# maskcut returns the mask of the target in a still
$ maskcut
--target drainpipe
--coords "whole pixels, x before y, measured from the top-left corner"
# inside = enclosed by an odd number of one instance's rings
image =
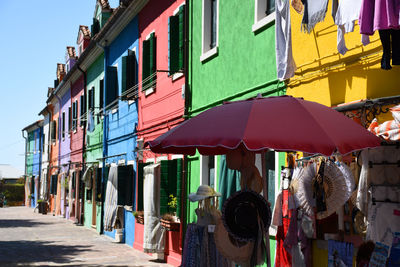
[[[27,172],[27,144],[28,140],[27,135],[25,138],[24,131],[24,130],[21,131],[22,135],[22,136],[25,140],[25,163],[24,170],[25,178],[25,182],[26,184]],[[27,197],[25,194],[25,201]],[[24,200],[24,204],[25,206],[25,202]]]
[[[82,149],[82,166],[80,176],[83,175],[83,172],[85,168],[85,157],[84,159],[85,146],[86,126],[88,118],[88,109],[86,108],[86,123],[83,124],[83,128]],[[84,96],[85,101],[84,106],[85,104],[85,108],[87,104],[87,90],[86,83],[87,81],[86,72],[81,69],[79,65],[77,65],[77,69],[82,73],[84,81],[84,92],[85,98]],[[83,225],[84,208],[84,204],[82,200],[82,203],[80,203],[79,207],[76,207],[76,211],[75,213],[77,217],[77,212],[79,208],[80,212],[78,222],[79,225]],[[77,193],[76,198],[79,202],[80,184],[80,180],[79,178],[79,183],[74,182],[76,187],[78,183],[78,190],[76,190]],[[77,178],[75,173],[75,180]]]
[[[100,234],[104,234],[104,220],[103,222],[104,214],[104,209],[105,191],[104,186],[105,174],[104,170],[106,165],[105,164],[105,156],[106,158],[108,153],[107,144],[107,134],[108,122],[108,118],[105,113],[106,102],[107,82],[107,72],[108,60],[109,48],[108,46],[104,46],[100,45],[96,40],[96,46],[97,46],[103,50],[104,60],[104,66],[105,72],[104,70],[103,87],[103,107],[101,107],[103,110],[103,144],[102,175],[102,180],[101,187],[102,185],[101,196],[101,211],[100,230]]]
[[[191,7],[192,1],[186,1],[185,14],[185,19],[184,23],[185,27],[184,40],[184,66],[185,86],[184,97],[185,95],[184,104],[184,118],[187,118],[189,106],[191,103],[191,97],[189,85],[189,24],[189,8]],[[182,162],[182,179],[181,190],[182,194],[181,196],[181,200],[184,205],[181,205],[182,227],[182,234],[181,239],[183,244],[186,235],[187,221],[187,209],[186,207],[187,197],[188,172],[187,174],[188,168],[188,163],[187,156],[184,154]]]

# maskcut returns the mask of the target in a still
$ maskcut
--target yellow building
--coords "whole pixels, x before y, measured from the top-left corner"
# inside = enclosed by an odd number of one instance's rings
[[[393,119],[390,112],[379,114],[382,106],[386,107],[400,102],[400,66],[392,66],[391,70],[381,70],[382,47],[378,31],[370,39],[370,44],[363,46],[361,42],[361,37],[357,21],[353,32],[345,34],[345,39],[348,50],[344,56],[337,51],[337,28],[331,15],[331,7],[330,2],[324,21],[317,24],[311,33],[301,32],[301,24],[302,16],[291,7],[291,17],[293,56],[297,66],[295,76],[287,81],[287,94],[297,97],[302,97],[307,100],[313,101],[332,107],[344,104],[341,111],[349,111],[361,119],[362,124],[367,128],[372,118],[377,116],[379,122]],[[326,241],[313,241],[313,266],[327,266],[328,254]],[[374,100],[368,103],[367,99]],[[353,102],[358,104],[349,105]]]
[[[380,68],[380,64],[382,53],[382,47],[378,32],[370,37],[370,44],[366,46],[361,45],[361,36],[357,22],[353,32],[345,34],[345,39],[348,52],[343,56],[337,52],[337,28],[332,18],[330,4],[324,21],[317,24],[313,31],[309,34],[301,31],[301,23],[302,15],[298,14],[293,8],[291,9],[293,54],[297,67],[296,75],[288,81],[287,94],[313,101],[329,106],[333,106],[358,100],[369,99],[400,95],[400,66],[395,66],[390,70],[384,70]]]

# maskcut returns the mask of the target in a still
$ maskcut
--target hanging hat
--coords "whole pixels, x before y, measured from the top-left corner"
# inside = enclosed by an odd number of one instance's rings
[[[194,202],[198,201],[203,200],[210,197],[218,197],[222,195],[214,190],[214,189],[207,185],[200,185],[198,188],[196,193],[192,193],[188,196],[190,201]]]
[[[263,230],[268,231],[271,220],[271,212],[270,207],[264,197],[254,191],[248,190],[243,190],[235,193],[225,201],[222,211],[222,219],[225,227],[230,234],[236,239],[242,242],[254,241],[257,237],[260,226],[260,222],[262,222]]]
[[[241,242],[237,240],[229,234],[224,225],[221,217],[217,219],[217,223],[215,228],[214,235],[215,242],[217,249],[221,255],[230,260],[235,262],[235,263],[243,265],[249,263],[251,258],[252,252],[253,252],[254,242]]]
[[[353,191],[346,182],[346,181],[342,172],[334,162],[327,160],[325,163],[323,179],[323,187],[325,192],[326,210],[317,213],[317,219],[322,219],[327,217],[333,213],[349,199]],[[317,174],[315,162],[307,167],[303,174],[299,179],[299,188],[297,193],[300,201],[300,206],[302,206],[304,210],[309,215],[313,213],[313,208],[316,204],[313,194],[313,180]]]
[[[365,235],[367,230],[367,226],[364,214],[359,210],[356,208],[355,207],[352,213],[352,216],[354,228],[358,235],[359,234]]]

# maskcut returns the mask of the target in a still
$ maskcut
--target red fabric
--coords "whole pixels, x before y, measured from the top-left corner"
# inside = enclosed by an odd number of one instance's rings
[[[230,150],[234,149],[241,145],[252,151],[262,151],[269,148],[279,151],[301,151],[313,154],[317,153],[329,155],[337,151],[342,154],[368,147],[375,147],[380,145],[380,139],[347,117],[331,108],[318,103],[288,96],[278,96],[265,98],[259,97],[248,100],[231,102],[212,108],[186,121],[154,140],[146,143],[155,153],[169,153],[194,155],[197,148],[202,155],[210,155],[225,154]]]
[[[282,193],[282,211],[283,217],[282,222],[282,226],[278,226],[278,229],[276,239],[276,251],[275,266],[278,267],[291,267],[292,265],[292,260],[291,256],[284,247],[284,241],[288,231],[290,223],[290,219],[292,214],[292,210],[289,210],[288,205],[289,190],[283,190]]]

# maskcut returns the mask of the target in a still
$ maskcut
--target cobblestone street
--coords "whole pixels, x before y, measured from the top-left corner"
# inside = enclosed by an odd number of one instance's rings
[[[76,226],[72,222],[62,218],[34,213],[33,209],[24,207],[10,207],[8,208],[0,208],[0,266],[169,266],[171,265],[155,262],[151,256],[136,250],[124,244],[113,243],[111,239],[88,229],[82,226]]]

